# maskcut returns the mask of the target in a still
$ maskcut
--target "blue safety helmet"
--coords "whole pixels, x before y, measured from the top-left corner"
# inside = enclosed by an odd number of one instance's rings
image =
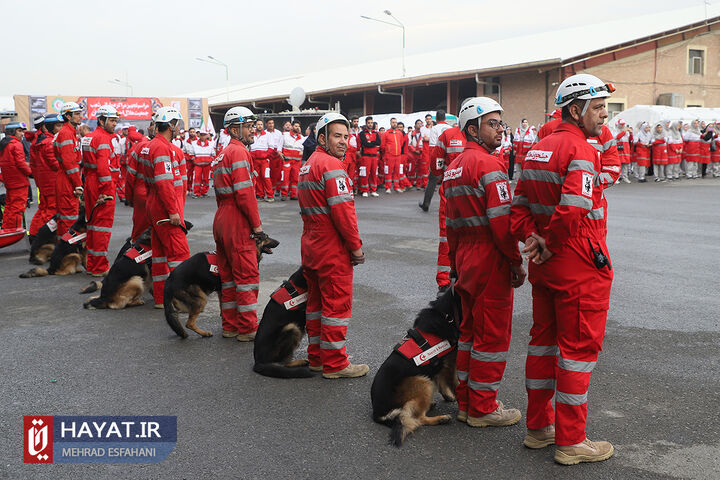
[[[5,127],[5,130],[13,130],[20,129],[27,130],[27,125],[23,122],[10,122],[12,123],[8,123]]]

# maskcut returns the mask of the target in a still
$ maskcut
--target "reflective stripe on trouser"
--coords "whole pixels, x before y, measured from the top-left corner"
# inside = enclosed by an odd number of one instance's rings
[[[64,174],[58,173],[56,181],[56,198],[57,212],[59,215],[58,222],[57,235],[61,236],[69,230],[69,229],[78,218],[79,206],[79,200],[73,193],[73,186]]]
[[[358,170],[358,175],[361,193],[373,192],[377,191],[377,176],[378,158],[375,157],[364,156],[360,158],[360,162]]]
[[[439,241],[437,259],[437,267],[436,280],[438,287],[450,286],[450,280],[449,276],[451,268],[451,264],[449,254],[449,248],[446,235],[446,201],[441,189],[440,197],[439,218]]]
[[[283,165],[281,179],[282,177],[282,184],[281,186],[282,196],[287,197],[297,197],[297,189],[299,174],[299,170],[301,166],[301,161],[287,159]]]
[[[306,308],[306,329],[309,341],[308,348],[308,360],[312,366],[323,365],[323,371],[327,373],[342,370],[350,364],[346,350],[347,329],[352,313],[352,271],[347,275],[322,275],[317,271],[304,267],[304,275],[308,284],[308,296]]]
[[[587,395],[591,373],[601,349],[604,336],[612,274],[607,269],[599,270],[577,255],[578,251],[590,254],[586,236],[570,238],[569,245],[557,253],[556,263],[540,266],[530,265],[530,279],[533,285],[533,325],[530,332],[531,338],[526,361],[526,389],[528,394],[527,425],[528,429],[538,429],[554,423],[556,432],[556,445],[568,445],[578,443],[584,440],[587,415]],[[607,251],[605,243],[596,239],[592,243],[599,244],[602,251]],[[553,395],[555,395],[555,411],[551,403]]]
[[[13,229],[23,227],[22,222],[23,214],[26,210],[28,197],[28,186],[26,186],[11,188],[6,186],[6,202],[3,215],[2,226],[3,229]]]
[[[153,295],[155,304],[163,304],[163,296],[165,281],[174,268],[169,265],[174,265],[189,258],[190,254],[186,237],[181,228],[168,224],[170,223],[158,225],[150,217],[151,229],[152,265],[151,272],[153,283]]]
[[[95,206],[99,196],[99,183],[96,176],[88,176],[85,182],[84,197],[87,205],[86,214],[88,222],[86,243],[87,251],[87,260],[86,269],[89,274],[101,273],[109,270],[108,253],[107,253],[110,240],[114,217],[115,209],[115,202],[114,197],[101,205]],[[114,185],[111,183],[114,193]]]
[[[402,160],[402,156],[392,155],[384,155],[384,171],[385,175],[384,180],[384,185],[386,189],[392,189],[390,188],[399,189],[400,187],[400,175],[399,171]]]
[[[211,167],[210,163],[206,165],[196,165],[194,175],[195,184],[194,185],[194,195],[204,195],[208,193],[209,189],[209,182]]]
[[[255,184],[256,196],[263,197],[265,196],[272,197],[274,193],[272,183],[269,172],[270,167],[268,159],[261,159],[259,160],[253,159],[253,163],[255,168],[255,173],[257,174]]]
[[[459,410],[468,412],[470,417],[479,417],[497,410],[497,392],[504,373],[511,334],[513,291],[510,284],[510,274],[509,265],[502,254],[491,243],[473,242],[459,243],[456,255],[458,278],[455,287],[461,298],[463,315],[460,330],[457,359],[457,366],[459,383],[456,392]]]
[[[254,239],[240,235],[236,215],[242,215],[235,207],[222,203],[217,212],[213,225],[213,233],[216,244],[216,256],[221,282],[220,302],[223,330],[247,334],[255,332],[258,326],[257,313],[257,300],[259,285],[259,273]]]
[[[29,235],[36,235],[41,227],[50,220],[57,211],[55,191],[52,188],[52,194],[50,195],[46,193],[45,194],[41,188],[39,198],[39,205],[37,210],[32,219],[29,230]]]

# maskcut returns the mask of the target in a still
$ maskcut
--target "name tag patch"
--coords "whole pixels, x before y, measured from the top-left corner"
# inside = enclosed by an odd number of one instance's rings
[[[459,167],[454,169],[448,170],[444,173],[443,181],[453,180],[458,178],[462,176],[463,167]]]
[[[283,303],[285,304],[284,305],[287,310],[290,310],[297,306],[306,302],[308,297],[308,292],[301,294],[294,298],[292,298]]]
[[[87,237],[87,233],[81,233],[81,234],[65,239],[65,237],[62,238],[68,242],[66,243],[73,244],[74,244],[86,238]]]
[[[549,151],[531,150],[526,156],[525,161],[533,161],[545,163],[548,163],[552,156],[553,152]]]
[[[451,347],[450,343],[446,340],[443,341],[434,346],[427,350],[413,357],[413,360],[417,366],[419,366],[442,353],[450,349]]]
[[[52,219],[46,223],[46,224],[51,232],[55,232],[57,229],[57,225],[58,227],[56,220]]]
[[[311,168],[309,164],[305,164],[307,165],[302,166],[300,170],[299,171],[299,175],[303,175],[309,173],[310,169]]]

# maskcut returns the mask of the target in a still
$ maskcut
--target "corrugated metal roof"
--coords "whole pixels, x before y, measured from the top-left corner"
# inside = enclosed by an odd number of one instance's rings
[[[286,98],[293,88],[300,86],[310,95],[333,90],[374,85],[395,81],[460,72],[490,71],[512,66],[558,64],[565,59],[575,58],[592,52],[700,22],[706,19],[703,5],[689,8],[621,19],[574,28],[559,30],[442,50],[406,57],[406,78],[401,75],[400,57],[362,64],[341,67],[230,87],[229,102],[248,102],[253,100],[273,98]],[[210,105],[226,103],[226,89],[222,88],[181,94],[182,97],[208,97]],[[708,5],[707,10],[708,17],[720,16],[720,5]]]

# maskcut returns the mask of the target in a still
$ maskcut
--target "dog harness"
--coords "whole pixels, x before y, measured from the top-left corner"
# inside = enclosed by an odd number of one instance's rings
[[[218,277],[219,273],[219,269],[217,263],[217,258],[216,251],[210,251],[205,254],[207,260],[209,264],[209,271]]]
[[[69,244],[74,244],[86,238],[87,236],[87,232],[78,234],[71,227],[61,238],[61,240],[65,241]]]
[[[284,281],[281,286],[272,293],[271,298],[278,303],[284,305],[287,310],[297,310],[299,306],[307,301],[308,294],[306,289],[299,288],[290,281]]]
[[[136,244],[125,252],[125,256],[133,260],[137,263],[145,263],[152,255],[152,250],[148,248],[147,251],[141,244]]]
[[[57,221],[53,218],[51,218],[46,224],[46,225],[49,229],[51,232],[55,232],[57,229]]]
[[[449,341],[430,333],[415,328],[409,330],[401,342],[394,347],[394,351],[407,359],[412,361],[418,366],[423,366],[431,364],[435,364],[443,357],[450,353],[453,347]]]

